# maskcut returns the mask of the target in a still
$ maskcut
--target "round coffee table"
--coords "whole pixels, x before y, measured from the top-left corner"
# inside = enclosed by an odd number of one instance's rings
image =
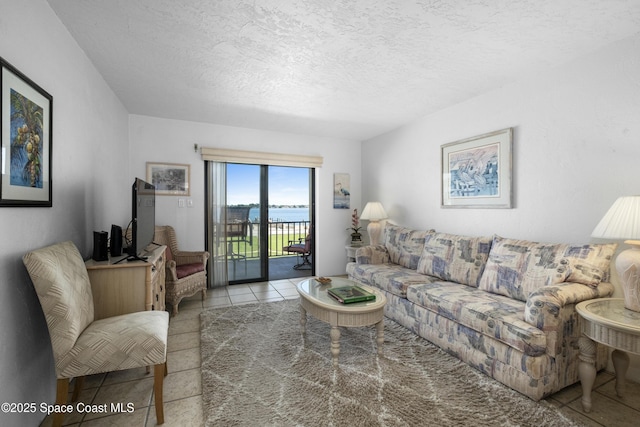
[[[378,354],[382,354],[382,347],[384,340],[384,307],[386,303],[386,298],[379,290],[342,278],[333,278],[329,284],[322,284],[314,279],[303,280],[296,286],[300,297],[300,322],[303,335],[306,331],[307,313],[319,320],[330,324],[331,350],[334,366],[338,366],[338,358],[340,350],[340,327],[356,327],[376,325],[377,335],[376,339]],[[356,285],[376,295],[376,299],[371,301],[343,304],[328,295],[327,290],[332,287],[352,286]]]

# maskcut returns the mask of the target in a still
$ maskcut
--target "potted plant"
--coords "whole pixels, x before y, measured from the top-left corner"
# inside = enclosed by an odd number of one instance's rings
[[[362,244],[360,229],[363,228],[359,224],[359,219],[357,209],[354,209],[351,218],[351,227],[346,229],[352,231],[351,236],[351,246],[357,246]]]

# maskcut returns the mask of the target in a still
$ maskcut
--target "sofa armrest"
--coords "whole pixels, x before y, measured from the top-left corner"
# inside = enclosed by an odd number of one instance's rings
[[[613,292],[613,285],[605,282],[600,283],[597,287],[593,287],[578,283],[566,282],[551,286],[545,286],[532,293],[527,300],[525,311],[525,321],[537,327],[542,330],[545,330],[545,324],[553,323],[560,309],[565,306],[571,304],[575,304],[590,299],[606,297],[610,296]]]
[[[360,247],[356,252],[356,264],[382,264],[389,263],[390,259],[390,256],[385,246],[383,245],[371,245],[367,246]]]
[[[564,282],[550,286],[545,286],[532,293],[527,300],[523,319],[528,323],[537,327],[547,335],[547,341],[548,352],[554,357],[564,351],[562,347],[567,339],[567,334],[579,337],[580,331],[577,322],[581,321],[575,310],[575,304],[586,300],[611,296],[614,290],[613,285],[602,281],[597,287],[593,287],[579,283]]]

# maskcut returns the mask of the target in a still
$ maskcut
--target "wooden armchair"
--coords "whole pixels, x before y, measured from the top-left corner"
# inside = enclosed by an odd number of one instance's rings
[[[46,319],[52,346],[57,380],[56,405],[59,409],[67,403],[70,378],[77,378],[72,398],[76,401],[85,376],[140,367],[154,366],[154,392],[157,423],[164,423],[163,399],[163,381],[167,373],[166,361],[169,315],[164,311],[142,311],[102,319],[94,320],[94,305],[90,280],[82,257],[74,244],[69,241],[32,251],[22,258],[31,278]],[[53,426],[62,426],[64,412],[58,412],[53,414]]]
[[[206,295],[207,282],[206,273],[206,265],[210,255],[207,251],[179,251],[175,230],[170,226],[156,226],[155,231],[154,242],[167,246],[165,285],[166,291],[165,298],[165,302],[172,305],[172,315],[178,314],[178,305],[183,298],[195,295],[198,292],[202,292],[202,300]]]

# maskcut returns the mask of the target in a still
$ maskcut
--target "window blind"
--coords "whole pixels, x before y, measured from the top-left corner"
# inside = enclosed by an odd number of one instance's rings
[[[238,150],[203,147],[201,149],[201,156],[203,160],[219,162],[249,164],[298,167],[317,168],[322,167],[323,159],[321,156],[313,156],[290,154]]]

